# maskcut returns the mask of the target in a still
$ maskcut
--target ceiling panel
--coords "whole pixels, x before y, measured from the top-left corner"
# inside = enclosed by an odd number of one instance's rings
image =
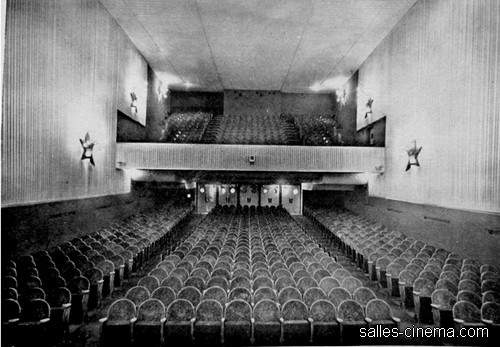
[[[124,30],[144,56],[161,79],[175,89],[185,89],[188,81],[191,89],[208,91],[230,89],[280,90],[286,92],[312,92],[310,86],[317,85],[324,87],[323,92],[330,90],[350,77],[417,0],[216,0],[100,0]]]

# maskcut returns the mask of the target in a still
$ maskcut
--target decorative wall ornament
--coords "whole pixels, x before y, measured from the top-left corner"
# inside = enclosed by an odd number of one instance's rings
[[[137,97],[135,93],[133,92],[130,93],[131,99],[132,101],[130,106],[132,114],[135,115],[137,115],[138,111],[137,103]]]
[[[94,150],[95,141],[91,140],[90,137],[89,133],[87,132],[84,139],[85,140],[79,139],[82,147],[83,148],[83,152],[81,158],[81,160],[89,159],[90,162],[94,167],[95,165],[93,157],[93,148]]]
[[[365,113],[365,119],[372,115],[372,107],[374,100],[371,98],[369,98],[366,104]]]
[[[419,154],[422,149],[422,146],[418,147],[417,148],[416,140],[413,140],[413,147],[407,150],[406,149],[408,156],[408,161],[405,172],[406,171],[407,171],[414,165],[418,167],[420,167],[420,165],[418,159]]]

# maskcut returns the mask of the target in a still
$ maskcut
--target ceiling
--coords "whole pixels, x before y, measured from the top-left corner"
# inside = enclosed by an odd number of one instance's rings
[[[340,87],[359,67],[417,0],[100,0],[144,56],[160,79],[172,89],[210,91],[218,91],[230,89],[257,90],[277,90],[290,93],[322,92]]]

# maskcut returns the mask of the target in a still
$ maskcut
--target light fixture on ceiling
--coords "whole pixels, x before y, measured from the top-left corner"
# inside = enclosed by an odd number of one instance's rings
[[[237,191],[235,189],[233,186],[230,190],[230,193],[233,194]]]
[[[184,84],[186,88],[192,88],[190,87],[194,86],[194,84],[188,81],[187,80]]]
[[[205,193],[205,188],[203,187],[200,188],[200,193],[203,193],[201,194]]]
[[[83,148],[83,152],[80,160],[84,160],[88,159],[93,166],[95,166],[94,160],[93,157],[93,150],[95,145],[95,141],[91,140],[90,137],[89,133],[87,132],[84,138],[84,140],[80,139],[79,138],[82,148]]]
[[[293,193],[292,191],[293,195],[297,195],[299,193],[298,189],[293,189]]]
[[[418,162],[418,157],[422,149],[422,146],[418,147],[417,148],[416,140],[413,140],[413,147],[407,150],[406,149],[408,156],[408,160],[407,165],[405,171],[408,171],[411,167],[412,166],[420,167],[419,160]]]
[[[224,188],[222,188],[221,191],[222,194],[226,194],[226,189]]]
[[[321,90],[322,90],[322,86],[321,83],[317,82],[315,83],[311,86],[308,88],[315,92],[317,92]]]
[[[264,188],[263,191],[264,194],[267,194],[268,193],[268,189],[266,188]]]

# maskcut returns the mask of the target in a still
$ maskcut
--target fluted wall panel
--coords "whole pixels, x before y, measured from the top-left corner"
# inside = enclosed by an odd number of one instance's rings
[[[420,0],[415,5],[362,65],[359,72],[358,105],[357,125],[358,129],[386,115],[386,173],[372,181],[369,188],[371,195],[416,203],[429,204],[452,208],[493,212],[500,212],[500,2],[496,0]],[[404,172],[408,157],[405,149],[411,148],[413,139],[423,148],[419,157],[421,167]],[[373,116],[365,119],[365,103],[369,97],[373,98]]]
[[[117,167],[124,169],[158,169],[181,170],[275,171],[316,172],[378,172],[376,168],[384,165],[384,148],[364,147],[314,147],[292,146],[266,146],[224,145],[170,144],[147,143],[118,143],[117,148]],[[250,165],[249,156],[255,156],[255,163]]]
[[[8,206],[125,193],[130,191],[130,181],[123,173],[115,168],[116,156],[116,124],[118,76],[124,72],[119,70],[118,65],[123,49],[118,43],[128,39],[98,0],[75,0],[69,1],[47,0],[38,1],[20,0],[7,1],[2,132],[2,206]],[[79,139],[83,139],[87,132],[96,143],[94,153],[95,166],[81,160],[82,150]]]

